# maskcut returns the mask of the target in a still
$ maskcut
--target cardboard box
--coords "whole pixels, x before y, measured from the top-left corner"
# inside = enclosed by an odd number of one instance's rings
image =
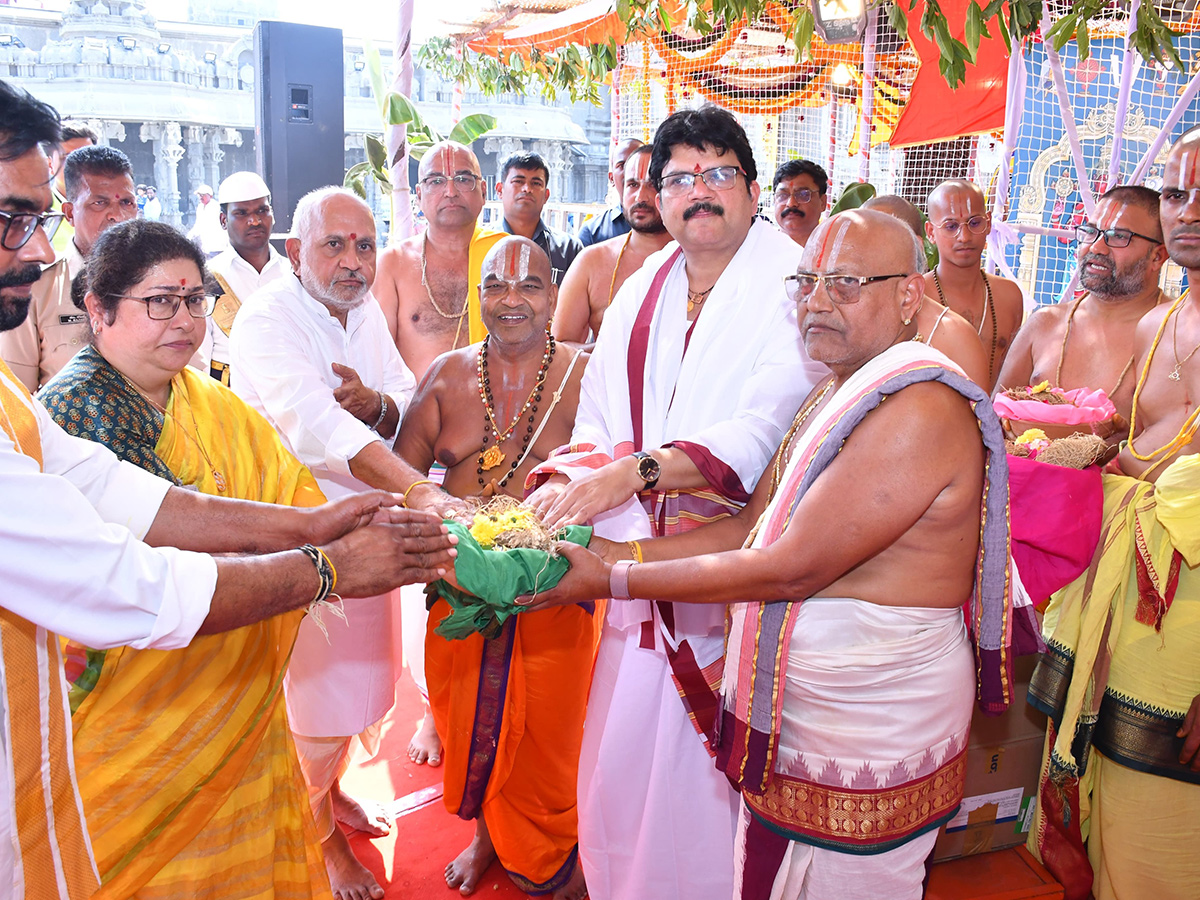
[[[968,744],[964,799],[956,816],[939,831],[934,850],[934,860],[939,861],[1002,849],[1024,843],[1031,824],[1045,735],[1046,717],[1028,705],[1025,699],[1037,656],[1029,656],[1016,660],[1014,703],[1006,713],[997,717],[985,716],[977,710],[973,718]]]

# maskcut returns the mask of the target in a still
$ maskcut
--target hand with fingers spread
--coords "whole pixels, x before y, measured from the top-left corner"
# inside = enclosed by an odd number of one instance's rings
[[[1200,727],[1200,694],[1191,703],[1183,724],[1177,732],[1177,737],[1184,738],[1184,743],[1180,753],[1179,760],[1180,764],[1187,765],[1195,772],[1200,772]]]
[[[401,585],[434,581],[452,571],[456,550],[452,547],[457,542],[437,515],[417,510],[387,508],[379,511],[373,523],[349,533],[323,548],[338,573],[337,592],[346,597],[369,597],[385,593]]]
[[[554,530],[559,530],[570,525],[585,524],[595,516],[622,505],[644,488],[646,483],[637,473],[636,460],[630,457],[604,466],[575,479],[566,485],[544,512],[539,510],[548,527]]]
[[[609,578],[611,566],[598,555],[590,550],[568,541],[559,541],[556,545],[557,552],[568,560],[571,567],[553,589],[533,595],[527,595],[516,598],[516,603],[533,611],[553,607],[587,602],[607,597],[609,593]]]

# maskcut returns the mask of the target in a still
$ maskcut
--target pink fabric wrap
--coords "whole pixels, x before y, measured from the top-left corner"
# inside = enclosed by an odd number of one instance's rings
[[[1103,495],[1100,468],[1095,466],[1080,470],[1043,463],[1009,454],[1008,458],[1010,495],[1011,549],[1023,583],[1034,604],[1040,604],[1085,571],[1090,563],[1100,536],[1103,507]]]
[[[1116,414],[1116,409],[1103,390],[1090,391],[1084,388],[1060,392],[1072,403],[1053,405],[1034,400],[1013,400],[1001,392],[992,399],[993,408],[1000,417],[1028,423],[1044,423],[1056,425],[1071,425],[1092,424],[1110,420]]]

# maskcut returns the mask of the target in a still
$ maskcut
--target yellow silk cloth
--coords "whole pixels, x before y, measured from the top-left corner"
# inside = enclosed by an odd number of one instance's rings
[[[76,769],[103,885],[97,898],[256,898],[282,900],[331,896],[307,794],[287,722],[281,683],[303,613],[298,611],[226,633],[197,637],[187,648],[169,651],[117,649],[107,652],[99,679],[74,716]],[[195,485],[202,493],[218,495],[214,467],[224,477],[227,497],[300,506],[318,505],[324,499],[311,474],[285,450],[268,422],[212,379],[186,368],[173,379],[168,411],[155,451],[185,486]]]
[[[505,233],[482,229],[477,227],[473,235],[469,250],[468,293],[467,294],[469,330],[469,343],[481,342],[487,334],[487,330],[482,321],[481,310],[481,303],[478,290],[481,279],[481,271],[483,260],[490,249],[502,239],[509,236]]]
[[[444,802],[448,810],[466,819],[482,814],[500,862],[523,891],[539,893],[560,889],[573,872],[578,834],[576,787],[584,718],[596,643],[596,620],[583,608],[575,605],[516,615],[507,620],[499,637],[487,642],[479,633],[453,642],[435,634],[435,626],[452,611],[445,600],[439,598],[430,611],[426,641],[425,669],[432,713],[444,746]]]
[[[7,610],[0,609],[0,643],[10,759],[12,763],[12,789],[15,808],[13,859],[24,874],[24,897],[41,900],[91,897],[97,883],[96,870],[89,853],[82,810],[70,768],[70,748],[61,657],[56,636]],[[0,359],[0,426],[22,454],[43,465],[40,434],[28,391]]]
[[[1152,771],[1164,761],[1149,754],[1139,760],[1136,722],[1181,719],[1200,690],[1200,560],[1200,454],[1177,458],[1153,484],[1118,475],[1104,475],[1104,507],[1100,546],[1091,568],[1050,600],[1043,627],[1051,651],[1073,662],[1054,744],[1045,749],[1042,770],[1043,783],[1055,771],[1082,772],[1078,777],[1079,821],[1095,873],[1097,896],[1116,896],[1100,885],[1119,883],[1121,866],[1127,867],[1125,878],[1141,878],[1165,854],[1194,858],[1194,823],[1169,823],[1168,806],[1179,806],[1194,811],[1200,787]],[[1147,768],[1143,773],[1108,759],[1086,741],[1086,758],[1077,759],[1072,746],[1074,736],[1113,730],[1109,717],[1117,710],[1132,711],[1122,747],[1132,765]],[[1154,875],[1159,880],[1183,879],[1175,890],[1154,889],[1153,895],[1162,899],[1200,897],[1200,866],[1190,865]],[[1039,856],[1054,852],[1040,802],[1030,831],[1029,848]],[[1146,597],[1167,597],[1174,573],[1178,578],[1172,602],[1156,627]],[[1140,830],[1158,852],[1125,850],[1123,834]],[[1149,798],[1159,795],[1176,798],[1162,807]],[[1138,558],[1147,584],[1139,586]]]

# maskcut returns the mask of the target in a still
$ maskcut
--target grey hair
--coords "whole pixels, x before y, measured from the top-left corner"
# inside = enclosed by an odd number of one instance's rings
[[[917,274],[925,274],[928,270],[928,261],[922,239],[915,234],[910,232],[910,237],[912,241],[914,257],[913,271]]]
[[[305,242],[317,222],[319,209],[326,199],[339,195],[345,196],[355,201],[374,219],[370,206],[351,190],[340,186],[331,185],[310,191],[298,201],[293,216],[291,236]]]

